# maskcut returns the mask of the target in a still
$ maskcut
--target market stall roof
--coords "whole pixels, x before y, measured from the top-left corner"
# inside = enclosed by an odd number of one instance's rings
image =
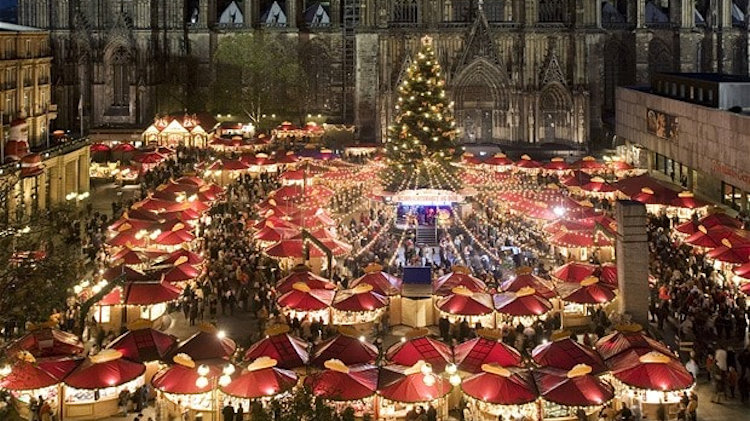
[[[567,187],[580,187],[590,182],[592,177],[586,173],[581,171],[573,171],[571,175],[564,176],[560,178],[560,182]]]
[[[145,247],[147,244],[147,240],[146,236],[141,236],[139,239],[136,235],[137,231],[131,228],[130,230],[119,232],[116,236],[105,241],[108,245],[120,247],[125,246],[133,248],[134,247]]]
[[[252,235],[255,240],[269,242],[277,242],[293,238],[300,234],[300,229],[282,226],[271,226],[267,225]]]
[[[607,235],[601,231],[593,229],[585,229],[587,230],[561,231],[553,235],[548,241],[552,244],[559,247],[582,248],[605,247],[613,246],[613,240]]]
[[[617,331],[599,339],[596,344],[596,348],[599,354],[606,360],[616,356],[624,352],[635,349],[640,349],[642,354],[652,351],[656,351],[668,355],[675,355],[665,344],[647,336],[636,326],[621,326]]]
[[[165,252],[160,250],[138,249],[131,248],[126,246],[121,249],[111,256],[110,261],[113,262],[120,262],[126,265],[144,265],[155,261],[166,254]]]
[[[525,287],[530,287],[534,289],[536,293],[548,299],[549,299],[557,295],[554,289],[550,282],[540,277],[535,275],[531,272],[531,268],[525,268],[517,271],[516,275],[505,281],[500,286],[500,292],[517,292]]]
[[[733,273],[738,276],[746,279],[750,279],[750,262],[748,262],[734,268],[733,269]]]
[[[166,265],[155,269],[154,274],[159,277],[163,276],[163,280],[167,282],[181,282],[191,280],[197,278],[202,273],[201,269],[188,263],[183,263],[176,265]]]
[[[247,171],[251,168],[249,165],[238,159],[234,159],[222,160],[221,159],[216,161],[207,168],[208,171]]]
[[[727,263],[740,265],[750,261],[750,240],[746,243],[740,244],[736,246],[726,239],[722,241],[722,245],[709,251],[706,256],[712,259]]]
[[[533,374],[539,391],[543,399],[560,405],[574,407],[603,405],[614,398],[614,390],[611,385],[590,373],[591,368],[583,364],[570,370],[566,370],[549,367],[544,367],[534,370]]]
[[[529,155],[522,155],[520,160],[516,161],[514,165],[518,168],[527,169],[535,169],[543,167],[541,163],[532,159]]]
[[[510,316],[540,316],[552,310],[553,306],[551,302],[540,294],[539,295],[533,287],[525,287],[515,292],[504,292],[498,293],[493,296],[494,307],[497,312]]]
[[[513,165],[513,161],[506,156],[505,154],[501,153],[497,153],[483,162],[485,165],[494,166],[509,166]]]
[[[280,295],[292,290],[295,283],[302,283],[306,285],[311,289],[327,289],[332,290],[336,289],[336,285],[327,279],[313,273],[310,268],[304,265],[297,265],[292,270],[290,274],[277,282],[276,289]]]
[[[740,229],[742,228],[742,222],[737,219],[732,217],[725,213],[721,212],[711,213],[696,221],[692,220],[685,222],[677,226],[676,230],[684,234],[691,235],[699,231],[699,227],[702,225],[707,230],[716,226],[722,226]]]
[[[718,225],[707,229],[701,226],[698,227],[698,232],[691,235],[685,240],[686,243],[694,246],[706,248],[715,248],[724,245],[723,240],[725,239],[731,243],[734,248],[743,244],[750,244],[750,235],[747,231],[725,226]]]
[[[142,152],[137,154],[132,160],[139,163],[144,164],[155,164],[164,161],[167,157],[158,152],[154,151],[148,152]]]
[[[57,385],[61,382],[63,377],[73,370],[82,361],[78,359],[62,358],[64,359],[55,359],[43,362],[29,361],[21,360],[12,364],[10,374],[0,379],[0,389],[17,391],[41,389]]]
[[[68,386],[79,389],[100,389],[118,386],[133,380],[144,374],[146,369],[145,365],[127,360],[122,358],[120,353],[114,350],[103,350],[98,354],[88,358],[74,370],[64,379],[64,383]]]
[[[639,389],[664,392],[684,390],[693,386],[695,380],[679,360],[672,354],[668,355],[655,351],[640,355],[633,351],[627,351],[607,360],[611,373],[614,377],[628,386]]]
[[[592,276],[585,279],[578,284],[570,283],[561,283],[556,286],[556,290],[563,301],[580,304],[594,305],[603,304],[612,301],[616,295],[616,287],[604,282],[600,282],[600,279]]]
[[[192,242],[196,238],[194,234],[187,229],[180,229],[164,232],[159,234],[155,240],[156,243],[162,245],[170,245],[174,246]]]
[[[434,376],[435,382],[431,385],[427,385],[424,380],[424,376],[419,370],[420,364],[416,362],[414,366],[392,365],[386,366],[381,369],[381,374],[379,380],[379,395],[386,399],[397,402],[408,403],[430,402],[445,396],[451,391],[452,387],[448,381],[438,376]]]
[[[36,358],[80,355],[84,350],[84,346],[79,337],[70,333],[57,329],[49,327],[45,327],[33,330],[12,343],[6,350],[7,355],[15,355],[20,351],[27,351]]]
[[[248,365],[245,370],[228,385],[220,388],[223,393],[237,398],[246,399],[255,399],[274,396],[289,391],[297,384],[298,378],[297,374],[292,371],[276,367],[277,361],[267,357],[261,357]]]
[[[452,289],[450,294],[438,299],[435,305],[440,311],[454,315],[465,316],[475,316],[488,314],[493,312],[493,303],[491,294],[480,292],[473,292],[465,287],[460,286]]]
[[[616,187],[608,183],[603,179],[599,177],[593,177],[589,182],[582,185],[581,189],[588,192],[603,193],[613,193],[617,191]]]
[[[304,382],[305,386],[309,388],[314,396],[333,401],[354,401],[364,399],[375,394],[378,384],[379,370],[377,366],[369,364],[363,364],[348,366],[340,363],[325,361],[326,370],[309,375]]]
[[[592,156],[586,156],[575,162],[571,164],[571,168],[580,170],[585,171],[599,171],[606,170],[606,165],[602,162],[597,160]]]
[[[305,253],[304,240],[301,238],[285,239],[265,249],[265,253],[269,256],[274,257],[305,258]],[[348,253],[351,249],[350,246],[337,240],[333,240],[333,242],[323,242],[326,247],[329,247],[335,256],[341,256]],[[310,257],[325,257],[325,253],[316,246],[311,243],[309,246],[309,253]]]
[[[278,297],[277,302],[280,307],[287,308],[301,312],[306,312],[322,310],[328,308],[332,304],[335,293],[333,290],[321,289],[312,289],[303,283],[297,283],[293,285],[291,290]]]
[[[121,335],[110,343],[107,348],[116,350],[122,353],[123,357],[136,362],[144,362],[164,360],[171,354],[177,346],[177,338],[172,335],[164,333],[150,327],[150,322],[130,326],[131,329]]]
[[[175,301],[178,300],[182,292],[181,289],[166,282],[161,281],[153,282],[139,282],[128,282],[123,286],[117,286],[100,300],[97,304],[101,306],[127,305],[146,306]]]
[[[547,170],[556,171],[565,171],[570,169],[570,165],[562,157],[556,157],[551,159],[548,163],[544,164],[543,168]]]
[[[551,272],[551,277],[561,282],[574,283],[579,283],[589,277],[594,275],[597,268],[595,265],[579,262],[569,262],[559,267]]]
[[[477,400],[495,405],[521,405],[533,402],[539,397],[534,379],[530,371],[516,368],[506,368],[502,366],[493,364],[483,364],[479,372],[463,380],[460,387],[464,393]]]
[[[154,388],[167,393],[186,395],[191,395],[211,392],[214,386],[214,382],[210,381],[203,387],[199,387],[196,383],[200,376],[194,362],[189,366],[176,363],[169,367],[162,369],[154,375],[151,382]],[[209,372],[205,377],[210,380],[215,379],[222,375],[222,370],[221,366],[215,365],[207,365]]]
[[[157,260],[155,264],[159,265],[164,264],[178,264],[178,262],[185,263],[193,265],[197,265],[202,264],[205,260],[203,256],[197,253],[191,251],[185,248],[181,248],[172,252],[168,254],[164,257]]]
[[[289,369],[301,367],[307,364],[309,357],[307,350],[308,348],[308,343],[301,339],[293,336],[289,334],[289,326],[285,326],[273,327],[266,331],[267,336],[249,347],[244,356],[245,361],[253,361],[263,356],[277,360],[279,367]]]
[[[373,286],[374,291],[384,295],[391,296],[401,295],[402,289],[402,285],[403,281],[397,277],[382,271],[382,267],[379,264],[371,265],[364,269],[366,274],[350,282],[350,287],[355,287],[361,284],[367,284]]]
[[[564,337],[538,346],[532,351],[532,357],[535,362],[541,366],[547,366],[566,370],[570,370],[579,364],[585,364],[592,368],[592,374],[598,374],[603,373],[607,368],[602,358],[594,349],[580,343],[568,337]]]
[[[641,193],[644,188],[648,189],[655,192],[665,190],[669,190],[658,181],[650,176],[646,174],[622,179],[616,182],[615,185],[622,193],[629,197],[631,197]],[[674,192],[675,196],[676,192]]]
[[[231,338],[223,336],[215,327],[208,325],[202,325],[200,331],[196,333],[186,340],[180,343],[179,347],[175,350],[175,354],[183,353],[189,355],[194,361],[213,360],[229,360],[234,353],[237,347],[236,343]]]
[[[453,353],[450,346],[436,339],[430,338],[426,336],[421,336],[405,340],[394,344],[387,350],[385,358],[389,362],[408,366],[412,366],[421,360],[431,364],[437,372],[443,371],[446,365],[453,361]]]
[[[487,337],[482,337],[480,331],[480,336],[466,341],[459,344],[454,347],[454,360],[460,370],[466,371],[472,373],[479,373],[483,364],[497,364],[505,367],[516,366],[520,367],[523,363],[523,359],[520,353],[516,350],[498,339]]]
[[[378,349],[374,344],[353,336],[357,332],[352,329],[343,329],[344,333],[340,333],[316,345],[313,351],[310,361],[311,364],[322,368],[325,362],[331,359],[337,359],[349,366],[359,364],[370,364],[374,363],[378,355]]]
[[[669,204],[669,206],[688,209],[695,209],[705,207],[709,205],[709,203],[700,199],[696,198],[692,192],[684,191],[677,194],[677,198],[673,199]]]
[[[350,289],[337,291],[331,306],[338,311],[351,312],[369,312],[384,308],[388,305],[389,300],[387,296],[375,292],[372,286],[367,284],[363,284]]]
[[[201,187],[205,184],[206,184],[205,180],[197,176],[183,176],[174,181],[179,184],[187,184],[199,187]]]
[[[477,278],[470,275],[468,268],[458,266],[454,266],[452,272],[442,276],[432,282],[433,294],[442,296],[450,294],[453,288],[462,286],[474,292],[483,292],[487,290],[487,287],[485,283]]]
[[[630,196],[631,200],[637,201],[647,205],[656,205],[669,206],[677,197],[677,192],[666,187],[662,187],[658,189],[653,189],[648,187],[644,187],[638,192]]]

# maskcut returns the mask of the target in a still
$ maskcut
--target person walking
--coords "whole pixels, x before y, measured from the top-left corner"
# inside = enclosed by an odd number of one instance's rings
[[[235,413],[234,409],[230,402],[227,402],[222,411],[223,421],[234,421]]]

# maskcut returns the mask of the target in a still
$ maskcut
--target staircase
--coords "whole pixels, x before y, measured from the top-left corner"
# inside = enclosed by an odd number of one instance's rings
[[[416,242],[419,244],[423,244],[431,246],[437,246],[437,238],[436,227],[432,226],[419,226],[416,231]]]

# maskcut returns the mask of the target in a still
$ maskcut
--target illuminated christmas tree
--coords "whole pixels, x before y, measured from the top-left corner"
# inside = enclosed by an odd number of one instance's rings
[[[445,92],[445,82],[430,37],[423,37],[421,49],[407,70],[406,76],[398,89],[398,98],[395,121],[389,129],[389,134],[386,144],[386,152],[389,163],[389,171],[383,178],[389,191],[420,187],[449,189],[456,186],[453,180],[454,168],[450,163],[455,151],[456,126],[452,113],[452,104],[448,99]]]

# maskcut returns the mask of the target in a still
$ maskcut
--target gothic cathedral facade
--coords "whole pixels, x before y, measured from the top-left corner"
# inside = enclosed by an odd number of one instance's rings
[[[748,0],[206,0],[19,0],[19,23],[51,30],[54,58],[53,74],[55,102],[60,106],[57,126],[78,127],[78,101],[82,101],[85,127],[146,127],[156,114],[176,105],[169,98],[209,98],[211,79],[220,76],[212,64],[213,53],[221,38],[248,31],[272,31],[299,51],[311,81],[314,103],[310,112],[357,124],[362,141],[383,140],[393,111],[396,88],[422,36],[431,34],[446,75],[464,143],[586,145],[591,139],[605,136],[613,115],[615,86],[648,84],[652,72],[716,72],[748,75]]]

